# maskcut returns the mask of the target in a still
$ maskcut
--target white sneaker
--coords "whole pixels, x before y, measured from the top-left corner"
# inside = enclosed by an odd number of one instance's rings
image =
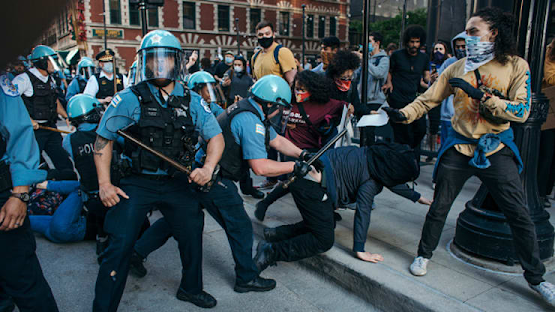
[[[414,259],[414,260],[409,269],[412,274],[416,276],[422,276],[426,274],[427,272],[427,265],[429,261],[429,259],[419,256]]]
[[[529,286],[539,294],[545,302],[552,306],[555,306],[555,285],[545,281],[537,285],[533,285],[529,284]]]

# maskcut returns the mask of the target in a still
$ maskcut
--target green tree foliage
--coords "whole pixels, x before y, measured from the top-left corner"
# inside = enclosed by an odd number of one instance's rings
[[[390,19],[375,22],[369,24],[369,32],[375,31],[380,32],[384,38],[384,42],[382,43],[382,47],[386,47],[390,43],[399,43],[402,21],[402,12],[399,12],[396,16]],[[426,29],[427,17],[427,10],[423,8],[407,12],[407,16],[406,25],[420,25]],[[350,24],[350,29],[360,33],[362,33],[363,25],[362,21],[358,20],[352,20]]]

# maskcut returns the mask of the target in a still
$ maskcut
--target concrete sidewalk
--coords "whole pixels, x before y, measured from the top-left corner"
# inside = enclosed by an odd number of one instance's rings
[[[304,265],[329,278],[368,301],[376,308],[386,311],[534,311],[549,310],[549,306],[543,303],[538,295],[530,289],[521,274],[498,273],[470,265],[456,258],[449,250],[449,243],[454,237],[457,217],[464,208],[464,204],[473,197],[480,184],[479,180],[473,176],[467,183],[455,202],[446,222],[440,244],[428,266],[428,275],[421,277],[411,276],[408,268],[416,254],[417,248],[428,207],[407,200],[394,194],[386,189],[374,199],[377,207],[372,213],[372,219],[365,250],[374,253],[380,253],[385,259],[382,263],[375,264],[361,261],[354,257],[352,251],[353,239],[352,235],[354,210],[339,211],[344,220],[337,223],[334,248],[323,254],[300,262]],[[279,200],[269,208],[264,222],[260,223],[253,215],[256,200],[249,196],[244,196],[246,209],[253,221],[255,232],[261,235],[263,227],[273,227],[300,221],[300,216],[291,196],[287,195]],[[428,198],[434,198],[431,186],[432,165],[422,167],[416,190]],[[544,277],[549,281],[555,284],[555,275],[551,270]],[[255,184],[260,183],[263,179],[255,178]],[[552,215],[551,222],[555,221]]]

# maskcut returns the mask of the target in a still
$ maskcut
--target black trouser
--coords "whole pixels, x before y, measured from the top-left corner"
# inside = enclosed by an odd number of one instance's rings
[[[32,311],[59,311],[49,285],[44,276],[38,259],[35,252],[36,248],[36,243],[35,238],[30,226],[30,222],[27,216],[22,226],[16,229],[9,231],[0,231],[0,296],[1,300],[5,300],[9,295],[17,306],[21,312]],[[5,191],[0,194],[0,208],[4,205],[10,195],[10,191]]]
[[[309,257],[327,251],[333,246],[334,240],[334,221],[332,201],[328,198],[324,188],[318,183],[304,179],[298,179],[290,185],[290,190],[297,207],[302,217],[303,221],[295,224],[276,227],[277,235],[281,241],[272,243],[272,247],[276,255],[276,261],[295,261]]]
[[[555,180],[555,129],[550,129],[548,130],[541,131],[540,145],[538,169],[538,189],[540,197],[545,197],[550,194],[553,188]]]
[[[394,135],[394,141],[401,144],[406,144],[415,149],[419,146],[426,133],[426,122],[425,118],[421,118],[417,120],[410,124],[391,123]]]
[[[363,127],[359,128],[360,134],[360,146],[370,146],[374,144],[375,142],[375,131],[376,127],[370,126],[366,126],[368,127]]]
[[[63,149],[62,144],[62,137],[60,133],[55,132],[43,129],[39,129],[34,131],[35,136],[39,147],[40,152],[45,151],[51,160],[57,170],[62,170],[66,169],[73,170],[73,165],[70,160],[67,151]]]
[[[255,190],[253,186],[253,180],[250,174],[250,169],[247,169],[242,175],[240,181],[239,180],[241,192],[244,194],[250,194]]]
[[[528,209],[524,200],[524,194],[513,152],[507,147],[488,157],[491,167],[484,169],[478,169],[468,164],[470,158],[460,153],[453,147],[445,152],[439,161],[437,172],[437,182],[434,194],[434,200],[426,217],[418,250],[418,255],[427,258],[431,258],[433,250],[437,248],[446,218],[455,199],[468,179],[474,175],[478,177],[488,189],[498,206],[504,214],[511,229],[514,245],[526,279],[530,284],[537,284],[543,281],[542,277],[545,272],[545,268],[539,257],[539,250],[534,223],[531,220]]]

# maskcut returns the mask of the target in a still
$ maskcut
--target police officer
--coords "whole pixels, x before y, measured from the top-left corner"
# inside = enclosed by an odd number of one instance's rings
[[[79,61],[77,69],[78,73],[69,85],[66,94],[66,99],[68,102],[75,95],[84,92],[85,88],[90,77],[94,75],[95,65],[92,59],[88,57],[84,57]]]
[[[73,166],[66,151],[62,147],[62,137],[59,133],[44,129],[39,129],[39,125],[56,128],[58,114],[65,118],[67,126],[69,127],[69,123],[66,112],[57,98],[56,89],[51,74],[60,69],[55,59],[56,52],[47,46],[39,45],[32,50],[31,59],[34,67],[22,74],[14,78],[13,82],[22,98],[29,113],[34,129],[40,152],[45,151],[52,161],[57,170],[73,170]]]
[[[115,57],[115,53],[110,49],[101,52],[96,55],[96,59],[99,63],[102,71],[98,74],[94,74],[88,81],[83,93],[90,95],[99,99],[102,104],[109,104],[114,94],[114,77],[113,58]],[[120,74],[116,74],[116,87],[118,92],[127,87],[126,79]]]
[[[110,243],[104,254],[97,278],[93,311],[116,311],[124,289],[129,268],[129,260],[142,223],[153,203],[158,203],[161,211],[170,225],[173,236],[178,242],[183,267],[181,284],[177,293],[177,298],[205,308],[216,306],[216,299],[202,290],[202,246],[203,214],[199,207],[197,199],[190,182],[203,186],[212,179],[213,172],[223,152],[224,142],[220,127],[208,107],[202,103],[199,95],[186,89],[177,81],[183,74],[183,52],[177,38],[165,30],[150,31],[143,39],[138,54],[138,68],[140,83],[117,94],[112,100],[99,125],[95,145],[95,161],[97,168],[100,198],[104,205],[111,208],[106,215],[105,230],[110,236]],[[120,188],[110,184],[110,169],[113,141],[117,139],[116,131],[132,124],[126,131],[171,158],[184,160],[186,166],[192,165],[191,148],[199,135],[207,142],[207,156],[203,167],[195,169],[188,177],[179,173],[162,160],[150,153],[127,142],[124,153],[132,159],[133,173],[128,177],[121,180]]]
[[[216,81],[213,76],[209,73],[204,71],[199,71],[189,76],[187,84],[190,90],[192,90],[200,95],[206,103],[208,103],[212,112],[216,117],[220,115],[224,110],[217,103],[216,91],[217,92],[215,85]]]
[[[288,106],[291,100],[291,91],[287,81],[275,75],[267,75],[256,81],[251,90],[252,96],[242,100],[227,108],[225,112],[218,116],[218,121],[222,129],[225,142],[225,157],[220,162],[221,169],[220,173],[221,179],[218,183],[214,184],[208,193],[200,193],[200,199],[202,204],[221,226],[225,229],[236,264],[236,278],[235,291],[240,292],[269,290],[275,288],[275,281],[261,278],[253,260],[248,258],[252,256],[253,235],[251,222],[244,209],[242,200],[233,181],[237,181],[250,166],[256,175],[268,176],[276,176],[289,173],[306,174],[309,166],[303,162],[279,162],[267,159],[267,150],[271,147],[286,155],[298,158],[303,151],[283,137],[277,134],[268,121],[273,117],[279,114],[283,107]]]
[[[33,128],[27,112],[15,86],[10,83],[7,75],[1,75],[0,80],[0,125],[2,137],[0,141],[0,235],[0,269],[0,311],[13,311],[13,301],[22,312],[33,311],[59,311],[49,286],[43,275],[39,262],[35,253],[35,239],[30,227],[30,222],[26,215],[29,198],[29,185],[46,180],[46,171],[38,170],[39,162],[39,149],[34,138]]]
[[[127,79],[127,85],[128,87],[132,86],[136,84],[137,74],[137,61],[135,60],[132,64],[129,70],[129,73]]]

